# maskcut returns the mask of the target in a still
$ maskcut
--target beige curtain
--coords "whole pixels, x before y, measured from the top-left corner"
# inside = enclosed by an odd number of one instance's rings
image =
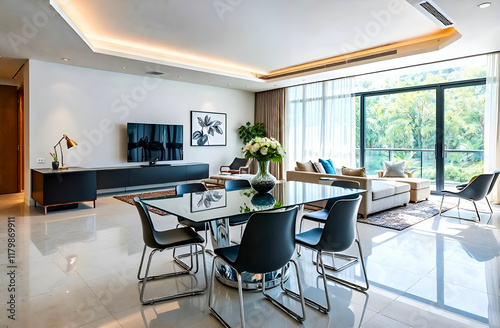
[[[264,123],[267,137],[273,137],[281,143],[286,149],[286,145],[282,144],[284,143],[285,128],[284,124],[285,120],[285,89],[282,88],[263,92],[256,93],[255,98],[255,123]],[[274,175],[279,180],[284,180],[284,166],[283,161],[276,163],[270,163],[270,173]]]

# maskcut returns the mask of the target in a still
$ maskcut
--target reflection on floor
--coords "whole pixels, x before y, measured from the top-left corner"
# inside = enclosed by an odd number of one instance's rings
[[[4,327],[220,327],[219,323],[209,313],[207,305],[208,295],[181,299],[148,306],[140,306],[136,274],[143,246],[140,222],[134,207],[109,197],[99,197],[96,209],[82,203],[76,210],[55,211],[46,216],[40,210],[23,205],[23,194],[0,196],[0,219],[1,309],[0,322]],[[496,212],[488,224],[489,216],[484,215],[481,224],[453,219],[436,217],[400,232],[364,224],[358,224],[371,287],[366,295],[329,282],[329,294],[333,310],[326,316],[307,307],[305,327],[500,327],[500,210],[496,206]],[[274,307],[258,293],[246,292],[245,296],[247,327],[291,327],[300,325]],[[239,324],[237,290],[216,284],[217,308],[234,326]],[[311,263],[311,253],[306,250],[298,259],[307,296],[322,298],[322,285]],[[186,277],[179,280],[152,282],[151,293],[160,295],[164,290],[181,290],[203,280],[196,277]],[[157,254],[152,268],[158,271],[173,268],[171,251]],[[15,252],[14,263],[8,263],[8,221],[15,224]],[[161,229],[174,228],[177,220],[170,216],[162,217],[152,214],[155,224]],[[340,272],[343,277],[360,280],[359,264]],[[6,291],[13,281],[6,278],[11,270],[15,270],[13,294]],[[11,298],[10,294],[14,295],[15,306],[7,303]],[[9,309],[15,309],[15,321],[8,318],[13,312]],[[209,269],[213,259],[208,255]],[[274,288],[271,292],[278,293],[280,288]],[[295,302],[284,300],[293,307]]]

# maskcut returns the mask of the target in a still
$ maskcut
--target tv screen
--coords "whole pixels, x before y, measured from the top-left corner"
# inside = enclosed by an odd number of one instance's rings
[[[183,159],[183,125],[158,124],[136,123],[127,123],[127,129],[128,141],[127,162],[133,162],[160,161],[179,160]]]

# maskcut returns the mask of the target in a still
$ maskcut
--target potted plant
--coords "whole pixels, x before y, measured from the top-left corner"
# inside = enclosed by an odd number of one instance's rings
[[[57,156],[58,155],[54,153],[50,153],[50,155],[51,155],[53,159],[52,164],[52,168],[53,170],[57,170],[59,168],[59,164]]]
[[[241,126],[237,129],[240,139],[244,142],[242,143],[247,144],[249,142],[254,138],[259,137],[264,137],[265,135],[265,128],[264,123],[256,123],[256,124],[252,126],[250,122],[245,123],[247,124]]]

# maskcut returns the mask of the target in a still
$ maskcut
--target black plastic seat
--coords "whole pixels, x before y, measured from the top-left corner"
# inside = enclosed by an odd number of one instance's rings
[[[443,217],[449,217],[468,220],[479,222],[481,217],[477,208],[476,201],[479,201],[485,198],[489,191],[491,192],[494,183],[493,180],[496,174],[481,174],[476,177],[472,182],[466,185],[463,189],[455,191],[453,190],[442,190],[443,195],[439,211],[439,215]],[[454,196],[460,199],[466,199],[472,202],[474,206],[477,217],[477,220],[473,220],[465,218],[459,217],[448,216],[442,214],[442,207],[444,200],[445,196]],[[489,200],[488,203],[489,206]],[[490,208],[491,211],[491,205]]]
[[[308,248],[316,252],[316,271],[323,276],[325,292],[327,306],[325,307],[314,301],[306,298],[306,303],[322,312],[328,312],[331,308],[327,288],[327,278],[347,287],[363,292],[369,288],[364,261],[361,248],[357,234],[356,224],[357,214],[362,197],[359,195],[355,198],[338,200],[334,203],[329,212],[327,219],[323,228],[314,228],[308,231],[297,234],[295,238],[298,245]],[[359,257],[364,277],[365,282],[364,286],[327,274],[323,259],[323,254],[342,252],[350,248],[354,242],[358,245]]]
[[[209,297],[209,307],[212,314],[227,327],[231,326],[214,310],[214,290],[216,261],[222,261],[235,270],[237,276],[240,308],[240,318],[242,327],[245,326],[242,280],[241,273],[246,272],[262,275],[262,292],[273,304],[300,322],[305,319],[305,307],[299,273],[296,262],[291,259],[295,248],[295,224],[297,212],[297,207],[283,211],[261,212],[252,214],[248,222],[240,245],[216,249],[212,270],[211,289]],[[299,298],[302,308],[302,315],[295,313],[273,298],[266,293],[265,273],[282,269],[289,262],[293,263],[296,269],[299,293],[294,293]],[[284,289],[283,274],[282,270],[281,288],[288,294],[288,289]]]
[[[176,298],[200,294],[206,290],[208,286],[208,281],[205,256],[204,245],[205,240],[193,230],[187,227],[161,231],[156,230],[153,224],[148,210],[146,206],[139,197],[134,197],[134,203],[139,213],[141,219],[143,235],[143,239],[145,244],[143,251],[137,276],[138,280],[142,283],[140,294],[140,300],[142,304],[152,304],[156,302],[174,299]],[[194,262],[191,256],[191,266],[181,265],[184,270],[179,272],[174,272],[153,276],[149,276],[150,265],[154,254],[158,251],[162,252],[167,249],[175,248],[184,246],[195,247],[200,247],[203,258],[203,262],[205,281],[205,287],[201,289],[189,290],[189,291],[158,298],[144,299],[147,281],[172,277],[184,274],[190,274],[193,269]],[[147,247],[152,248],[147,263],[144,277],[140,277],[143,265]],[[196,256],[196,269],[193,273],[197,272],[199,267],[198,262],[198,256]]]

